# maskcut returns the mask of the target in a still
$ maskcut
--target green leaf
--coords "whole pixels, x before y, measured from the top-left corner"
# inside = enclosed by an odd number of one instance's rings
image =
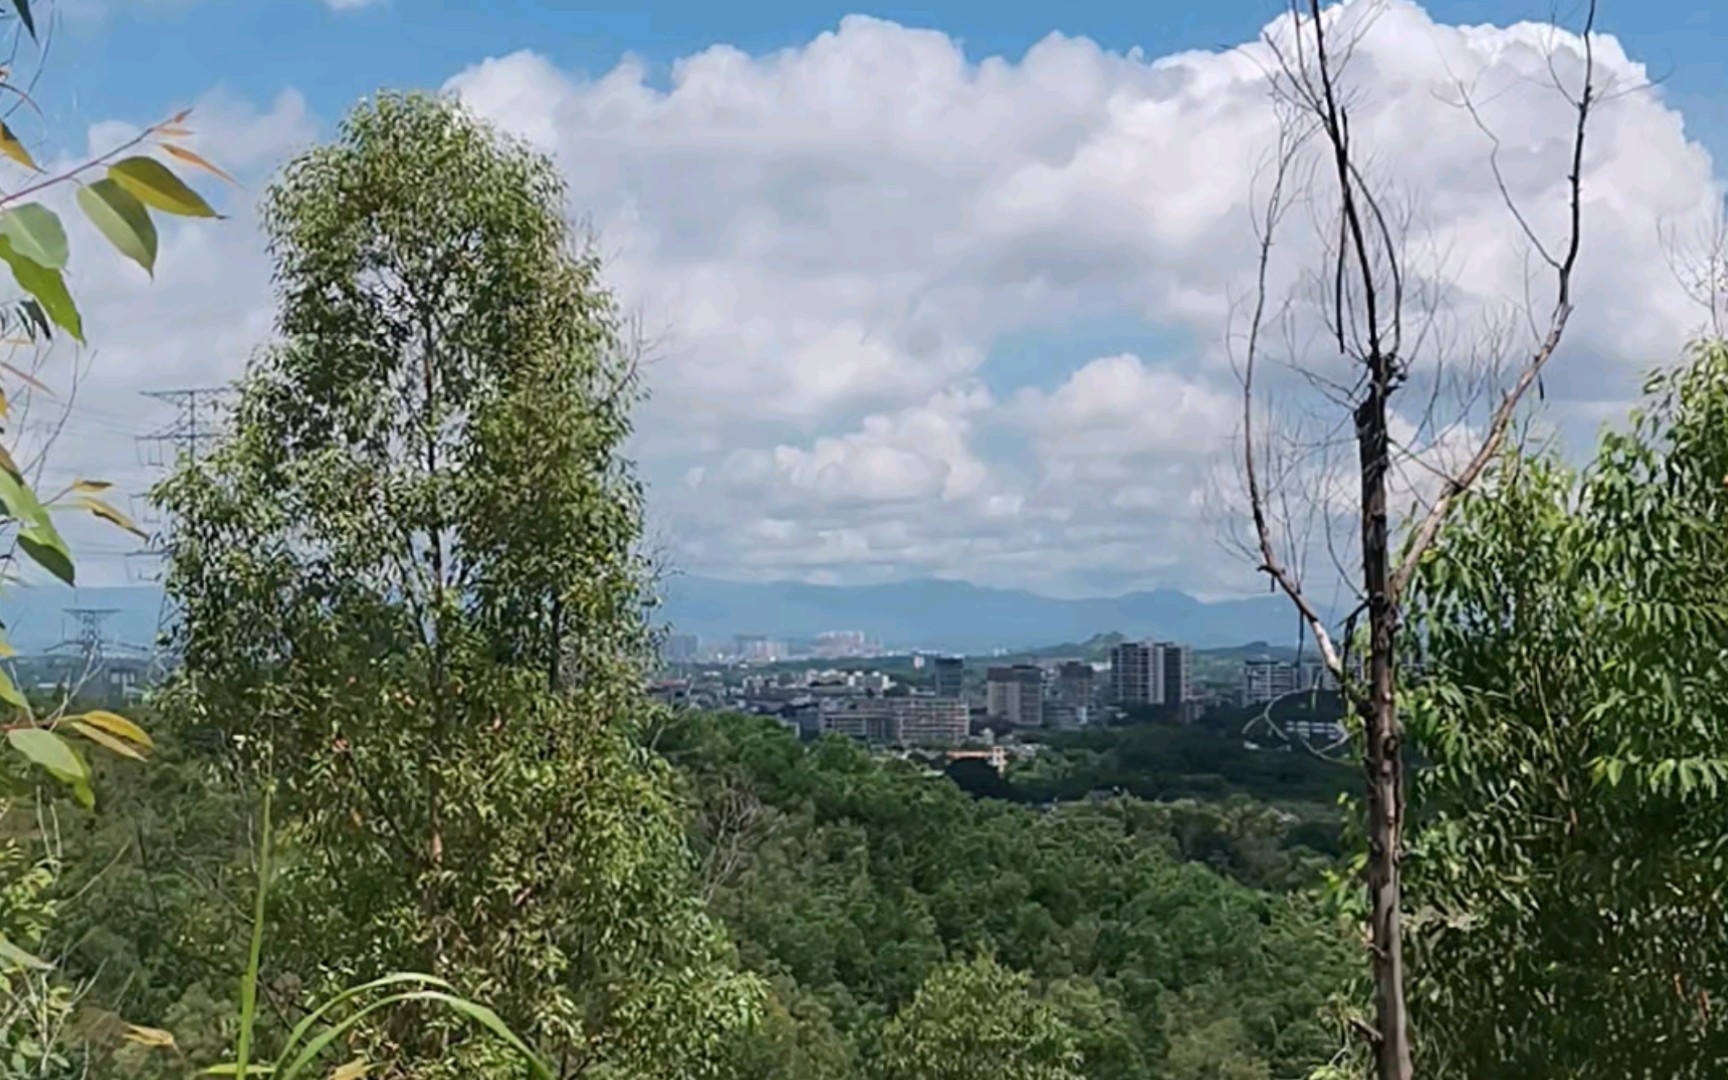
[[[8,264],[18,285],[39,303],[48,320],[66,330],[80,343],[84,342],[81,318],[60,271],[43,266],[15,252],[8,238],[0,233],[0,259]]]
[[[0,503],[20,525],[19,544],[32,559],[67,584],[75,584],[75,572],[69,550],[36,496],[17,476],[0,469]]]
[[[475,1021],[508,1044],[521,1055],[536,1076],[545,1080],[553,1080],[553,1073],[500,1018],[494,1011],[482,1005],[437,990],[418,990],[396,994],[368,1004],[340,1021],[326,1028],[302,1047],[285,1069],[281,1070],[283,1076],[291,1079],[301,1075],[329,1046],[363,1021],[366,1016],[391,1005],[419,1001],[439,1002]],[[291,1043],[284,1051],[279,1063],[295,1050]]]
[[[59,219],[52,211],[37,203],[28,203],[0,212],[0,232],[10,240],[15,251],[48,269],[64,269],[69,257],[67,236]]]
[[[77,194],[78,205],[116,249],[142,267],[153,276],[153,267],[158,247],[157,231],[144,204],[128,189],[112,179],[103,179],[79,188]]]
[[[325,1001],[296,1024],[289,1034],[284,1045],[291,1047],[301,1042],[307,1034],[323,1017],[356,997],[385,987],[411,984],[426,988],[452,989],[451,984],[434,976],[408,972],[399,972],[386,975],[345,989]]]
[[[15,750],[62,781],[75,787],[88,783],[90,775],[88,766],[72,746],[55,732],[39,727],[21,727],[8,731],[8,741]]]
[[[67,585],[76,585],[76,567],[64,542],[56,532],[46,538],[40,535],[29,535],[21,533],[18,538],[19,545],[32,560]]]
[[[135,156],[116,163],[108,168],[108,175],[144,204],[167,213],[192,217],[215,218],[221,217],[202,198],[159,161],[149,157]]]

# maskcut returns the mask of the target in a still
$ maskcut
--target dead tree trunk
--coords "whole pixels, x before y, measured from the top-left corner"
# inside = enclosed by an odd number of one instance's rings
[[[1389,505],[1389,479],[1395,448],[1391,432],[1392,398],[1410,376],[1412,358],[1404,353],[1404,277],[1397,235],[1358,163],[1344,97],[1337,85],[1343,61],[1328,49],[1327,22],[1343,16],[1340,8],[1323,13],[1320,0],[1291,0],[1291,41],[1266,38],[1275,63],[1267,73],[1286,122],[1280,131],[1276,180],[1256,226],[1260,238],[1258,285],[1242,366],[1244,474],[1255,534],[1251,548],[1262,572],[1292,601],[1360,723],[1367,849],[1365,871],[1374,998],[1374,1022],[1363,1025],[1380,1080],[1412,1080],[1414,1068],[1403,949],[1402,876],[1406,798],[1401,722],[1398,710],[1400,599],[1458,497],[1472,488],[1501,450],[1520,404],[1559,344],[1572,311],[1572,277],[1579,250],[1583,145],[1588,118],[1595,101],[1591,44],[1596,4],[1590,0],[1583,31],[1584,85],[1569,101],[1576,111],[1568,185],[1571,229],[1558,258],[1532,233],[1502,182],[1500,190],[1517,225],[1555,274],[1556,293],[1546,329],[1503,390],[1479,443],[1463,468],[1445,476],[1437,498],[1412,520],[1401,550],[1395,552]],[[1353,422],[1359,485],[1360,598],[1368,629],[1365,671],[1347,663],[1348,641],[1337,641],[1304,590],[1297,559],[1279,557],[1282,540],[1273,524],[1267,487],[1257,456],[1254,376],[1268,304],[1268,268],[1294,159],[1311,142],[1319,142],[1336,214],[1324,278],[1328,295],[1322,311],[1339,353],[1354,362],[1360,374],[1356,389],[1335,398]],[[1466,93],[1461,104],[1477,117]]]
[[[1380,1078],[1409,1078],[1413,1070],[1404,978],[1401,861],[1403,834],[1404,780],[1395,684],[1397,629],[1397,613],[1392,594],[1387,480],[1391,452],[1383,375],[1373,374],[1368,395],[1356,411],[1355,424],[1361,487],[1362,578],[1369,622],[1369,657],[1366,684],[1355,691],[1355,704],[1363,728],[1368,853],[1366,868],[1370,910],[1370,945],[1374,978],[1376,1022],[1373,1041]]]

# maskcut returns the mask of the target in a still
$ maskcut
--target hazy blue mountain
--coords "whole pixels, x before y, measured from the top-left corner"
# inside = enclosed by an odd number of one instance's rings
[[[760,634],[779,639],[803,639],[830,630],[860,630],[892,647],[942,649],[975,653],[997,648],[1016,649],[1067,641],[1084,641],[1101,632],[1118,631],[1133,638],[1150,637],[1182,641],[1203,647],[1232,646],[1250,642],[1294,643],[1296,624],[1289,603],[1277,595],[1208,603],[1174,590],[1139,592],[1111,598],[1055,599],[1020,590],[988,588],[955,581],[923,580],[868,586],[818,586],[792,582],[742,583],[678,574],[664,584],[665,603],[658,617],[677,631],[716,641],[738,634]]]
[[[656,617],[677,630],[713,641],[738,634],[762,634],[778,639],[807,639],[829,630],[860,630],[891,647],[953,650],[972,653],[1085,641],[1098,633],[1116,631],[1129,636],[1177,640],[1208,648],[1264,641],[1279,645],[1295,643],[1295,622],[1288,603],[1276,596],[1207,603],[1173,590],[1139,592],[1111,598],[1057,599],[1018,590],[982,587],[955,581],[921,580],[869,586],[817,586],[792,582],[744,583],[677,574],[664,584],[665,603]],[[0,615],[17,650],[35,654],[77,634],[76,621],[64,608],[114,609],[104,624],[109,641],[147,649],[155,635],[161,594],[150,585],[71,589],[44,586],[11,589],[0,600]]]

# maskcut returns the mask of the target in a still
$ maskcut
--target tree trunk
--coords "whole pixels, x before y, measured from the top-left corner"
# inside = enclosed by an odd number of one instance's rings
[[[1361,484],[1361,526],[1363,577],[1370,631],[1368,681],[1357,695],[1356,707],[1364,725],[1368,854],[1366,874],[1370,913],[1370,941],[1376,1010],[1374,1045],[1378,1080],[1410,1080],[1413,1074],[1406,1001],[1401,926],[1401,885],[1403,774],[1400,729],[1395,696],[1394,669],[1398,612],[1392,595],[1386,484],[1389,461],[1387,403],[1389,363],[1376,356],[1369,392],[1355,414]]]

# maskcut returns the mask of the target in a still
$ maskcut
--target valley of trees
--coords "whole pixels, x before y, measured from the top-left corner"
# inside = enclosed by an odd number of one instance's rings
[[[278,305],[275,339],[247,365],[229,437],[153,493],[167,515],[178,671],[128,715],[4,691],[7,743],[0,770],[0,1078],[230,1076],[605,1080],[1336,1080],[1369,1074],[1363,1029],[1372,1023],[1359,815],[1340,803],[1362,786],[1351,764],[1243,748],[1238,729],[1158,723],[1051,737],[1049,752],[1001,777],[885,759],[835,737],[804,745],[772,721],[660,709],[645,692],[654,657],[653,566],[643,554],[643,490],[622,451],[642,389],[629,337],[596,253],[567,224],[562,182],[551,162],[439,98],[387,94],[355,107],[332,140],[295,158],[263,196]],[[1728,345],[1705,340],[1651,381],[1642,411],[1580,467],[1508,443],[1422,559],[1401,633],[1424,663],[1400,688],[1412,769],[1405,906],[1417,1072],[1446,1080],[1703,1080],[1728,1070],[1728,942],[1721,793],[1727,782]],[[29,213],[0,223],[28,329],[76,331],[56,232]],[[183,182],[135,164],[106,181],[93,214],[123,255],[144,255],[142,210],[213,216]],[[0,497],[22,557],[70,581],[76,560],[9,456],[0,460]],[[82,509],[114,519],[90,481]]]

